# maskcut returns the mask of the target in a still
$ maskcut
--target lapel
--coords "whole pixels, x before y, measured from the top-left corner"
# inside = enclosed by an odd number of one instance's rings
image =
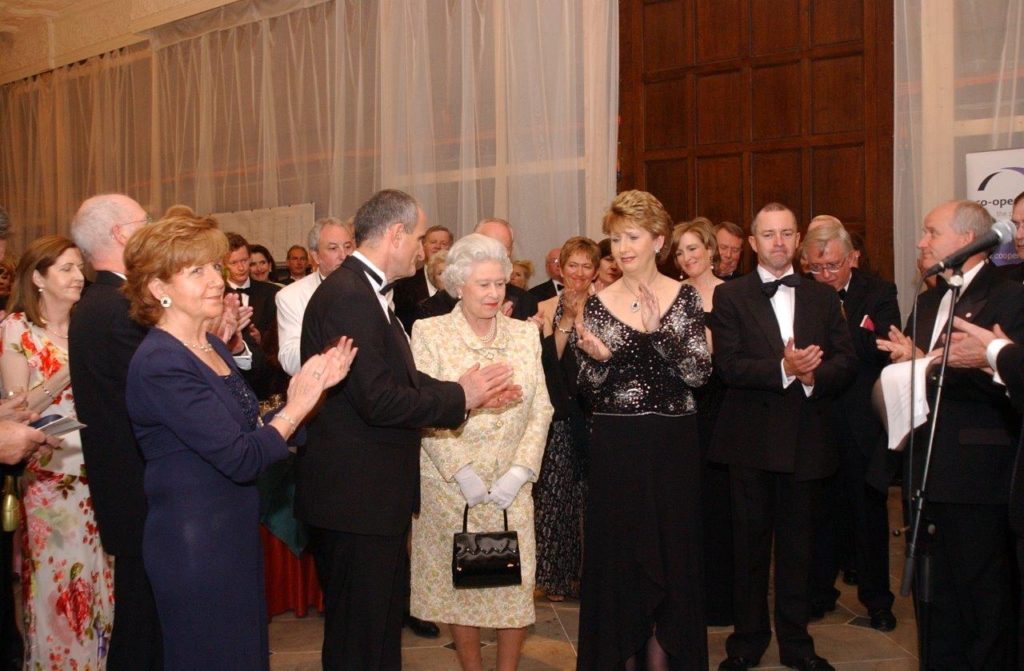
[[[398,351],[403,361],[409,381],[414,387],[418,387],[418,377],[408,338],[400,322],[394,313],[389,307],[388,314],[390,324],[382,311],[378,309],[376,313],[380,319],[380,327],[391,341],[391,346],[387,351]],[[370,294],[375,304],[379,304],[377,293],[372,284],[366,276],[367,272],[376,275],[376,271],[369,268],[355,256],[349,256],[344,261],[342,267],[353,272],[362,283]]]
[[[917,338],[914,344],[923,351],[927,351],[937,315],[938,307],[947,288],[945,285],[940,285],[921,294],[918,299],[917,316]],[[910,335],[912,331],[912,314],[904,331],[906,335]]]
[[[824,315],[815,314],[812,304],[813,298],[809,295],[811,292],[810,283],[814,281],[803,278],[801,284],[794,289],[794,345],[799,348],[815,344],[814,330],[815,320],[823,318]]]
[[[986,262],[970,284],[960,297],[956,304],[955,315],[970,321],[975,321],[978,314],[985,308],[995,276],[996,271],[991,263]]]
[[[248,421],[241,409],[235,396],[231,393],[223,379],[219,376],[208,366],[191,353],[186,346],[162,329],[155,328],[150,331],[166,342],[195,368],[229,411],[234,419],[243,427],[249,426]],[[233,374],[238,374],[232,358],[226,355],[226,349],[219,340],[208,336],[207,340],[215,349],[220,357],[225,360]]]
[[[761,291],[761,280],[757,272],[753,272],[736,280],[746,282],[745,292],[749,312],[757,328],[764,336],[772,354],[782,358],[784,346],[776,317],[769,298]]]
[[[844,305],[844,309],[848,318],[855,320],[859,323],[861,318],[866,314],[867,290],[866,281],[858,269],[853,269]]]

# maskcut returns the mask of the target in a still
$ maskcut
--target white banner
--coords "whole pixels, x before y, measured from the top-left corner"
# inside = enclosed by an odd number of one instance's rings
[[[1024,191],[1024,148],[973,153],[965,154],[966,168],[967,198],[975,201],[984,206],[995,219],[1010,220],[1012,204],[1017,195]],[[990,257],[998,265],[1021,262],[1012,241],[997,248]]]

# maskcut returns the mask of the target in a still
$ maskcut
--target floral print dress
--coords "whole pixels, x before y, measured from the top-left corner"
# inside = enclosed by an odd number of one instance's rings
[[[113,560],[103,552],[97,528],[82,455],[80,436],[78,431],[63,435],[63,446],[50,457],[28,461],[21,483],[23,518],[21,530],[23,563],[22,587],[25,609],[25,670],[98,671],[105,668],[114,613]],[[30,323],[22,312],[10,314],[0,327],[2,343],[1,355],[26,357],[30,370],[28,389],[34,388],[68,364],[68,353],[48,338],[44,330]],[[41,414],[75,415],[75,410],[70,385],[61,392]]]

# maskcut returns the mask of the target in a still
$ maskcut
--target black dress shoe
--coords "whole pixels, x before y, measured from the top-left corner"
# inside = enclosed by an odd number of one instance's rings
[[[878,608],[870,612],[870,623],[871,627],[877,630],[885,632],[891,631],[895,629],[897,624],[897,620],[891,609],[887,608]]]
[[[437,625],[431,622],[422,620],[407,614],[403,624],[411,630],[417,636],[425,638],[438,638],[440,635],[440,631]]]
[[[760,660],[754,660],[740,656],[730,656],[721,662],[718,668],[721,671],[746,671],[751,668],[757,666]]]
[[[842,580],[845,584],[853,586],[859,584],[859,576],[858,572],[854,569],[848,569],[843,572]]]
[[[793,669],[800,671],[835,671],[835,668],[825,659],[816,655],[812,655],[803,659],[786,661],[782,659],[782,664]]]

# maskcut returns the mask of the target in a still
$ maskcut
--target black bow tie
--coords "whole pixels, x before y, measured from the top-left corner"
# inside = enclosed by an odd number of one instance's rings
[[[228,289],[227,293],[233,293],[251,295],[251,287],[233,287]]]
[[[765,282],[761,283],[761,289],[766,297],[771,298],[776,294],[780,285],[784,285],[790,287],[796,287],[800,285],[801,281],[800,276],[794,273],[773,281]]]
[[[377,283],[383,283],[384,279],[375,271],[364,264],[363,263],[364,272],[373,278]],[[395,284],[395,280],[389,283],[384,283],[382,287],[378,291],[380,295],[385,295],[392,290]]]

